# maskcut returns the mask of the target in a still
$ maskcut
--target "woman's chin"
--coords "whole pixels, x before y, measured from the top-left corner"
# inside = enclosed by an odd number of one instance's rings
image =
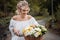
[[[28,14],[23,14],[25,16]]]

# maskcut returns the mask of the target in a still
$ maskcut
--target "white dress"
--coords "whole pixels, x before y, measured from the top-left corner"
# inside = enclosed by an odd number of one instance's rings
[[[11,40],[24,40],[24,37],[20,37],[14,34],[15,33],[11,30],[14,28],[17,28],[15,29],[20,30],[20,35],[23,35],[22,30],[27,27],[31,24],[39,25],[37,21],[36,21],[34,17],[32,17],[32,18],[26,21],[18,21],[11,19],[10,22],[9,29],[11,33],[12,37],[11,36]]]

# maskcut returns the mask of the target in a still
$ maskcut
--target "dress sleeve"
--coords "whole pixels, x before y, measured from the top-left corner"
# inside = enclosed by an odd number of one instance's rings
[[[9,26],[9,30],[13,36],[13,30],[14,26],[14,22],[11,18]]]
[[[33,24],[35,24],[37,27],[39,24],[33,16],[32,20]]]

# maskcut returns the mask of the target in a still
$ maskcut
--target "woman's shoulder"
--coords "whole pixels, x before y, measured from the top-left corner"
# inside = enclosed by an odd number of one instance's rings
[[[36,19],[32,16],[30,15],[29,15],[28,14],[28,18],[34,20]]]
[[[17,19],[19,16],[20,15],[15,15],[11,18],[14,20],[18,20]],[[27,15],[28,19],[30,19],[34,17],[30,15]]]
[[[28,15],[29,20],[31,18],[33,17],[30,15]]]
[[[33,16],[29,15],[27,16],[30,18],[35,18]]]
[[[16,20],[19,15],[15,15],[11,18],[14,20]]]

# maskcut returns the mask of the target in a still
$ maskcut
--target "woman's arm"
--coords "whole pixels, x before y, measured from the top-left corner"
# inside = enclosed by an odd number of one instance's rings
[[[10,21],[9,28],[10,31],[13,36],[14,34],[18,36],[19,36],[19,30],[18,30],[13,26],[17,24],[15,22],[12,18]]]
[[[14,23],[12,19],[10,20],[9,29],[12,35],[15,35],[13,33]]]

